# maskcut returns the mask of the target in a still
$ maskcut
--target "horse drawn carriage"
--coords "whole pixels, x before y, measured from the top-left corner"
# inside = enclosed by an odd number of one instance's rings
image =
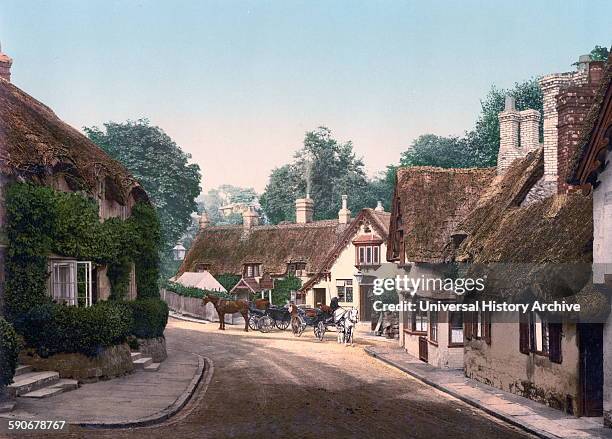
[[[259,330],[265,333],[269,332],[275,327],[281,330],[285,330],[290,326],[291,316],[287,308],[271,305],[270,306],[268,300],[259,300],[254,302],[249,302],[249,316],[248,325],[253,330]]]
[[[294,305],[290,305],[292,331],[295,336],[300,337],[308,325],[313,327],[313,331],[316,338],[323,341],[326,332],[333,328],[335,329],[338,335],[338,342],[352,343],[353,335],[355,326],[358,320],[358,312],[355,308],[346,309],[339,306],[337,298],[333,298],[330,306],[323,305],[319,308],[300,308]]]

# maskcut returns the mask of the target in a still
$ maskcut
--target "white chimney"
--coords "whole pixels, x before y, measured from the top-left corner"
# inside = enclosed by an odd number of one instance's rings
[[[382,201],[378,201],[377,204],[376,208],[374,210],[378,212],[383,212],[385,211],[383,205],[382,206]]]
[[[313,221],[314,206],[314,202],[311,198],[307,197],[307,198],[296,199],[295,203],[296,207],[296,223],[300,224],[304,224],[309,223]]]
[[[539,126],[541,117],[540,112],[534,109],[528,109],[520,112],[520,149],[523,156],[538,148],[540,144],[539,139]]]
[[[507,168],[520,154],[518,150],[519,144],[519,135],[520,113],[516,110],[514,97],[510,96],[506,96],[505,101],[505,109],[498,115],[500,130],[500,146],[498,154],[497,168],[498,174],[504,173]]]
[[[338,213],[338,217],[340,225],[341,224],[346,224],[350,221],[351,217],[351,211],[348,209],[347,204],[347,199],[348,199],[347,195],[342,195],[342,206]]]

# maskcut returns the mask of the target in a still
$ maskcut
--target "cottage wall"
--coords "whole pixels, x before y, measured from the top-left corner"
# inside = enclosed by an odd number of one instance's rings
[[[491,334],[491,345],[487,344],[484,340],[466,340],[464,353],[465,371],[466,376],[497,388],[529,398],[553,407],[579,415],[580,411],[579,349],[575,324],[563,324],[563,335],[561,345],[563,359],[561,364],[551,362],[547,357],[534,354],[522,354],[519,349],[519,332],[518,315],[493,313],[492,317]]]
[[[593,209],[594,231],[593,256],[593,282],[600,284],[605,282],[607,275],[609,283],[612,276],[612,167],[608,166],[604,171],[599,174],[599,186],[593,191]],[[604,325],[603,334],[604,346],[603,346],[604,366],[603,407],[605,425],[612,425],[612,361],[606,361],[612,357],[612,321],[608,320]]]
[[[462,369],[464,361],[464,351],[463,346],[457,346],[449,347],[449,330],[448,317],[439,312],[438,333],[438,341],[435,343],[429,340],[429,331],[426,336],[428,339],[428,364],[439,368]],[[403,345],[407,352],[415,358],[419,358],[419,338],[425,336],[423,335],[410,333],[406,327],[407,331],[403,331]]]

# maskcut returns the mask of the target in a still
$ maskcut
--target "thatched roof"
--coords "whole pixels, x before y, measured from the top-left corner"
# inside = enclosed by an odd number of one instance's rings
[[[6,80],[0,79],[0,172],[10,176],[43,182],[51,175],[62,174],[72,190],[85,190],[94,194],[103,179],[106,184],[107,196],[123,204],[128,192],[134,188],[139,188],[138,183],[119,162],[113,159],[81,133],[59,119],[51,109],[27,94]],[[139,195],[145,198],[144,191],[140,190]]]
[[[612,53],[608,59],[596,97],[595,101],[585,119],[580,142],[580,147],[576,149],[572,158],[569,179],[569,183],[575,185],[594,184],[597,180],[597,174],[602,170],[608,150],[612,148],[612,142],[604,143],[604,139],[609,135],[608,130],[612,121]]]
[[[520,160],[516,160],[502,177],[496,178],[471,213],[456,229],[463,242],[448,242],[456,247],[454,253],[456,261],[471,263],[467,277],[478,277],[487,276],[487,295],[499,298],[518,301],[535,299],[544,301],[562,300],[583,305],[582,316],[591,318],[599,312],[600,303],[607,303],[607,298],[589,286],[591,274],[593,228],[592,217],[592,197],[577,193],[554,195],[540,201],[524,206],[520,205],[526,194],[542,174],[542,151],[538,150]]]
[[[453,245],[461,240],[461,245],[451,258],[461,262],[466,261],[474,261],[476,255],[480,255],[483,247],[492,233],[498,230],[503,217],[514,208],[517,209],[529,191],[542,176],[544,171],[543,156],[543,148],[539,148],[529,154],[524,158],[513,162],[503,175],[497,176],[492,180],[490,185],[484,190],[481,197],[472,206],[471,210],[452,232],[455,242],[448,241],[446,251],[454,252]]]
[[[444,260],[444,249],[452,233],[460,222],[469,214],[481,195],[489,185],[496,173],[495,168],[479,169],[445,169],[433,167],[407,167],[398,169],[395,195],[399,200],[399,212],[395,202],[391,222],[392,226],[397,223],[399,215],[403,230],[406,260],[412,262],[438,263]]]
[[[243,264],[258,263],[263,264],[263,271],[275,276],[280,276],[286,273],[288,262],[305,262],[307,273],[314,273],[319,270],[331,250],[341,238],[348,224],[339,224],[338,220],[325,220],[304,224],[287,224],[255,226],[245,232],[242,225],[207,227],[201,230],[188,252],[179,272],[194,271],[197,264],[206,264],[213,274],[231,273],[242,275]]]

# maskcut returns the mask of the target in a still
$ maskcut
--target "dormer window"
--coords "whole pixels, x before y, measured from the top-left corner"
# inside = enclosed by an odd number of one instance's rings
[[[197,263],[195,267],[195,271],[199,273],[207,271],[209,271],[210,267],[210,264],[201,263]]]
[[[373,233],[363,235],[359,236],[352,242],[355,247],[356,255],[356,260],[355,264],[357,267],[368,266],[375,266],[380,265],[381,255],[381,245],[383,241],[379,236]]]
[[[305,276],[306,264],[305,262],[292,262],[287,265],[287,274],[291,276],[296,276],[298,277]]]
[[[260,277],[262,273],[262,264],[256,263],[249,263],[244,265],[243,274],[243,276],[249,278],[256,277]]]

